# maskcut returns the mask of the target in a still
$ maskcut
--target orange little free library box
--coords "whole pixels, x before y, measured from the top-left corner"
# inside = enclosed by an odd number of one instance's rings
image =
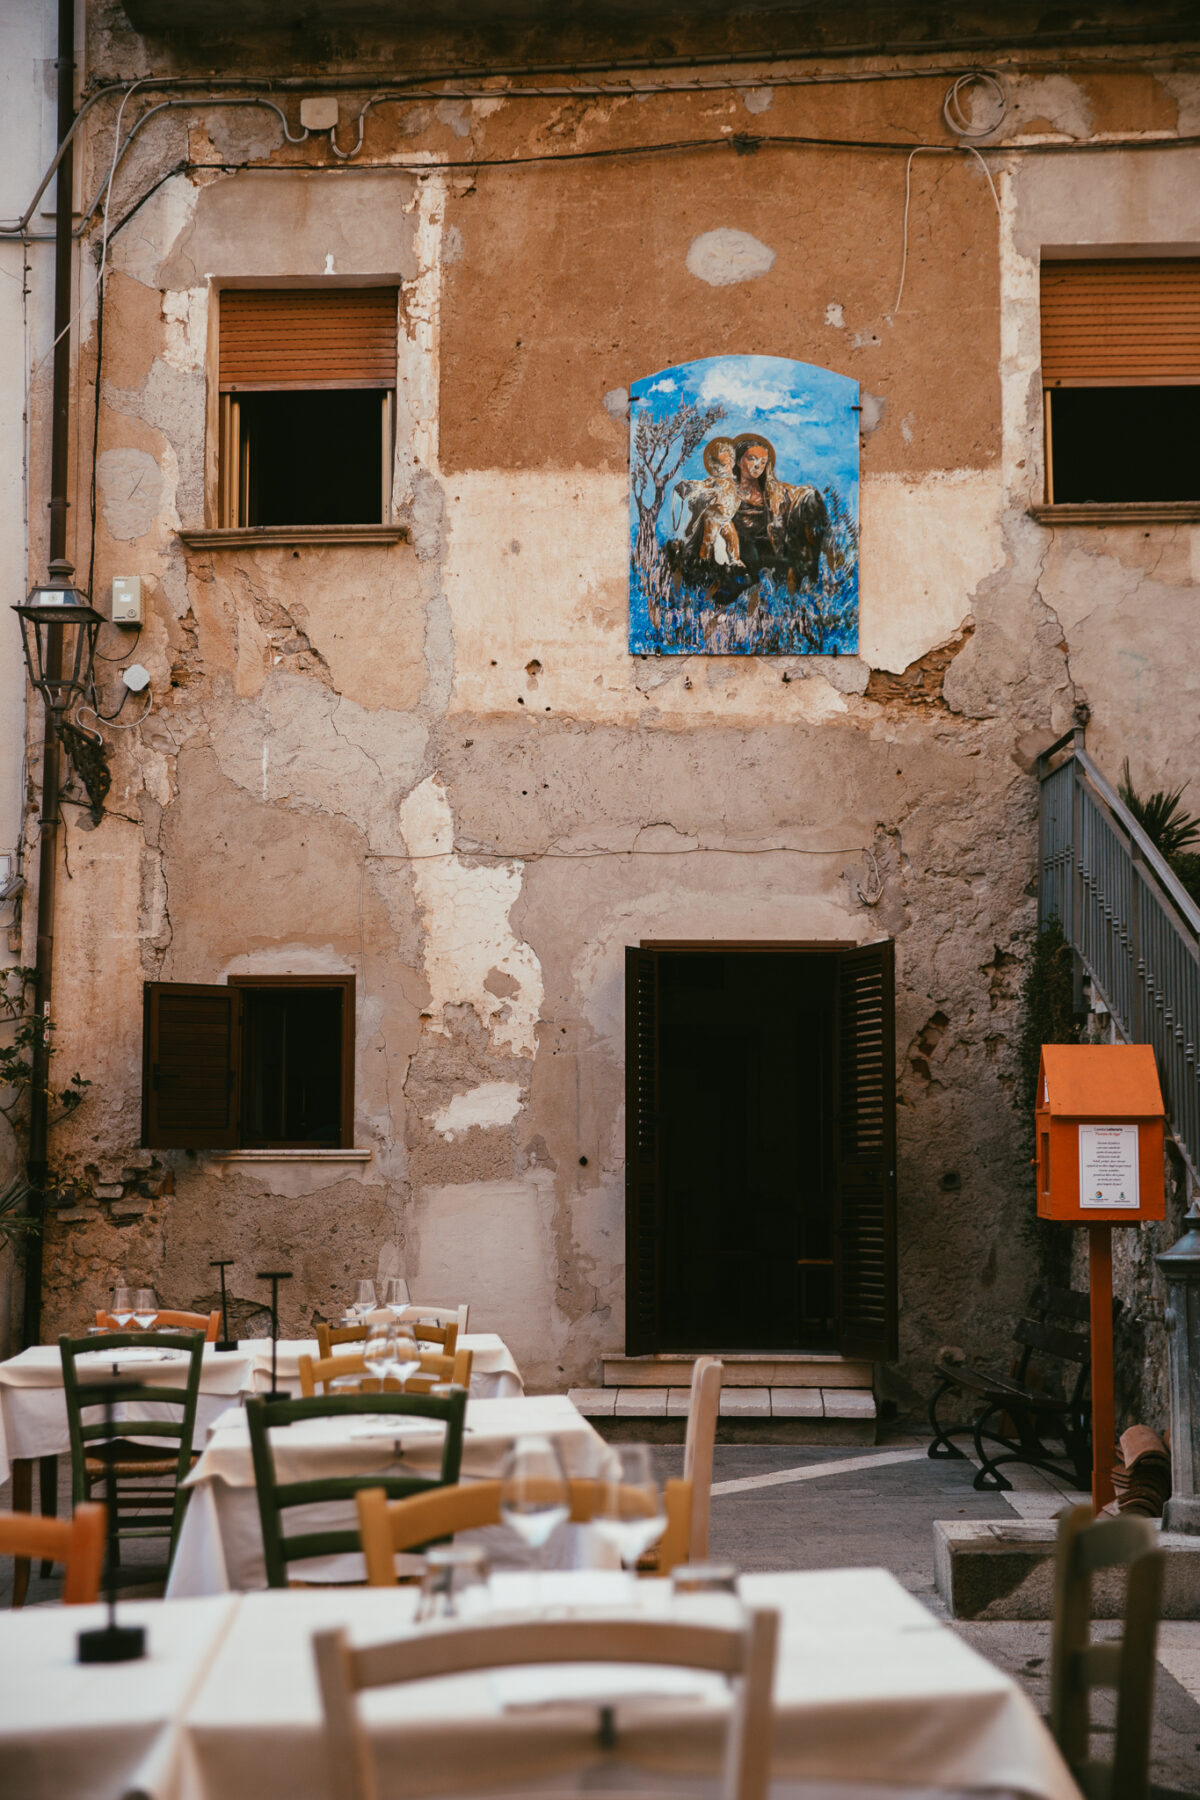
[[[1164,1165],[1164,1108],[1153,1049],[1150,1045],[1044,1045],[1041,1054],[1036,1112],[1038,1216],[1074,1223],[1140,1223],[1165,1218]]]

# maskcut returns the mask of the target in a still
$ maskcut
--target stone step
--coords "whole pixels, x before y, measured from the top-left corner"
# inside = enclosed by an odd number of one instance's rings
[[[724,1368],[723,1387],[820,1389],[846,1388],[871,1391],[873,1387],[873,1363],[834,1355],[777,1352],[765,1353],[720,1353]],[[697,1354],[666,1353],[641,1357],[606,1355],[602,1356],[604,1389],[689,1387]]]
[[[735,1442],[750,1439],[780,1442],[874,1443],[877,1407],[870,1389],[767,1387],[722,1388],[718,1425],[718,1441]],[[643,1435],[652,1441],[683,1441],[690,1392],[684,1387],[643,1387],[571,1389],[568,1397],[605,1437]]]
[[[937,1590],[953,1617],[966,1620],[1045,1620],[1053,1617],[1056,1522],[1052,1520],[1013,1520],[934,1521],[934,1565]],[[1163,1530],[1158,1542],[1166,1554],[1162,1617],[1171,1620],[1200,1620],[1200,1536]],[[1097,1620],[1122,1616],[1124,1574],[1105,1569],[1094,1576],[1092,1614]]]

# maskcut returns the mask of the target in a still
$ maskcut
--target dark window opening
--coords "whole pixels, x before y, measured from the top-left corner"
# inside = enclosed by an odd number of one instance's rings
[[[382,471],[386,465],[386,403],[378,390],[360,389],[322,389],[240,394],[239,465],[242,475],[242,523],[251,526],[377,524],[384,515]]]
[[[342,998],[341,988],[241,988],[242,1013],[242,1138],[245,1146],[337,1147],[341,1141]]]
[[[1054,503],[1117,503],[1189,501],[1200,500],[1200,385],[1181,386],[1065,387],[1046,391]]]

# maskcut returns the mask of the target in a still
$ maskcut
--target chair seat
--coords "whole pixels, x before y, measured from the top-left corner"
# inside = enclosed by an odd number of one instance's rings
[[[85,1469],[90,1476],[103,1476],[111,1472],[119,1476],[175,1475],[178,1464],[178,1453],[165,1455],[159,1447],[126,1440],[115,1440],[95,1447],[85,1455]]]

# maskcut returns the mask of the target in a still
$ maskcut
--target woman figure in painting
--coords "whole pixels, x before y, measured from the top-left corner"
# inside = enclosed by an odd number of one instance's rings
[[[755,603],[761,579],[767,573],[794,593],[796,586],[815,579],[829,526],[824,499],[815,487],[786,483],[775,476],[775,451],[768,439],[756,433],[744,433],[734,440],[732,476],[718,482],[694,484],[711,492],[695,496],[692,528],[684,541],[684,570],[697,585],[707,580],[709,596],[719,604],[729,604],[748,588]]]

